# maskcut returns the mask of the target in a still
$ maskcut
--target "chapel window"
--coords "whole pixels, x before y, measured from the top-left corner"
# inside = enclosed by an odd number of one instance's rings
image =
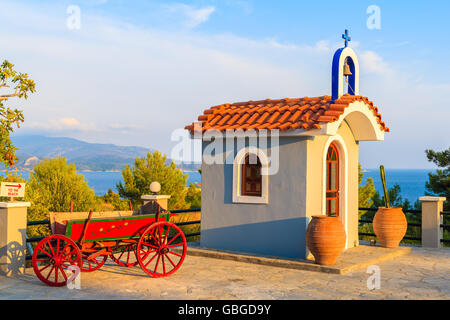
[[[261,167],[261,163],[259,159],[256,155],[251,155],[247,154],[244,161],[242,165],[242,179],[241,196],[250,196],[261,197],[262,193],[262,182]]]

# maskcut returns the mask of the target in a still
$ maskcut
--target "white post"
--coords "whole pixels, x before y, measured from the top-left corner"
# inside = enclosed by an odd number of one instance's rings
[[[28,202],[0,202],[0,274],[8,276],[13,276],[25,273],[26,257],[26,240],[27,218],[27,209],[31,204]]]
[[[422,203],[422,247],[435,248],[441,248],[441,240],[443,236],[441,225],[443,222],[443,218],[441,214],[443,210],[443,202],[447,199],[444,197],[433,197],[427,196],[419,198]]]

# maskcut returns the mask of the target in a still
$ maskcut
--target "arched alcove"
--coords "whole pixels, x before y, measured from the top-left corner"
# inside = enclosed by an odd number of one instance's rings
[[[332,69],[332,100],[333,102],[344,94],[344,66],[347,60],[352,75],[348,76],[348,84],[349,86],[348,93],[352,95],[359,95],[359,63],[355,52],[349,47],[344,47],[346,48],[341,48],[336,51],[333,58]]]

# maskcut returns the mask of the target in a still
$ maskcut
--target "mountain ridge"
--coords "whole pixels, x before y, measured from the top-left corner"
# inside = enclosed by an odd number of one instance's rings
[[[18,158],[16,165],[16,169],[28,171],[32,169],[34,165],[45,158],[53,158],[59,156],[65,157],[69,163],[75,163],[78,171],[121,171],[127,165],[133,165],[135,157],[145,157],[149,151],[154,153],[155,149],[136,146],[119,146],[114,144],[92,143],[68,137],[51,137],[39,135],[20,135],[11,137],[12,144],[18,149],[16,153]],[[177,164],[178,168],[189,170],[196,170],[201,165],[185,163]],[[168,158],[168,162],[173,161]]]

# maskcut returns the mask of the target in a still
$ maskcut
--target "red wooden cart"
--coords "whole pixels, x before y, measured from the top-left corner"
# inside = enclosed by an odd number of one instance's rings
[[[179,227],[168,221],[172,214],[167,211],[162,213],[158,207],[158,213],[150,215],[132,215],[123,217],[101,218],[92,218],[93,211],[89,212],[87,219],[68,220],[64,235],[55,233],[41,240],[34,249],[32,259],[33,270],[39,279],[50,286],[66,286],[69,277],[74,274],[70,265],[76,265],[84,272],[90,272],[100,269],[109,257],[120,266],[131,267],[139,264],[143,271],[153,277],[164,277],[172,274],[179,269],[185,258],[187,245],[185,235]]]

